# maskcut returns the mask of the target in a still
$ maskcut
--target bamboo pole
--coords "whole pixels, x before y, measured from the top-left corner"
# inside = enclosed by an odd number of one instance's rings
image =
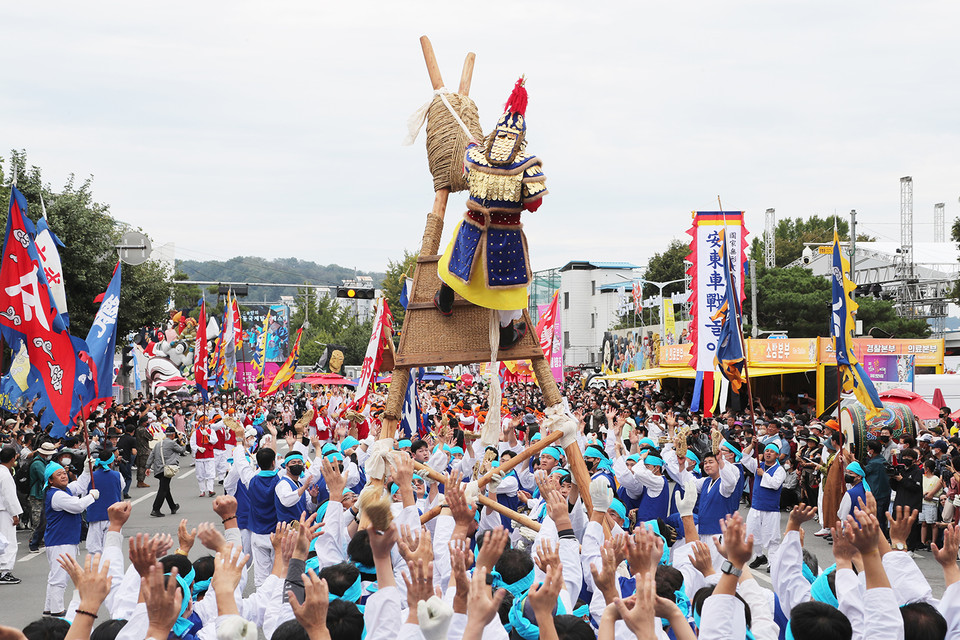
[[[439,515],[442,510],[442,505],[437,505],[430,509],[420,516],[420,524],[423,525]]]
[[[495,473],[501,472],[505,475],[525,461],[537,454],[545,448],[552,445],[561,439],[563,434],[559,431],[555,431],[533,444],[526,448],[507,462],[492,470],[478,479],[477,484],[481,489],[488,484]]]
[[[458,93],[465,96],[469,95],[469,93],[472,81],[472,76],[476,57],[475,53],[469,52],[466,56],[462,71]]]

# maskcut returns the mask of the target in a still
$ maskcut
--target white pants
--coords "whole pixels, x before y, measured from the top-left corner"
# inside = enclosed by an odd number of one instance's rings
[[[253,558],[251,535],[251,531],[248,529],[240,529],[241,540],[243,551],[243,553],[250,556],[246,565],[248,568],[252,566]]]
[[[215,458],[196,458],[195,472],[201,494],[206,492],[213,491],[215,472],[215,466],[216,462]]]
[[[773,556],[780,544],[781,537],[780,528],[780,511],[761,511],[751,508],[748,513],[746,524],[746,534],[754,536],[754,544],[753,559],[762,554],[765,548],[768,559]]]
[[[47,546],[45,550],[49,566],[49,570],[44,609],[45,612],[56,613],[65,611],[64,600],[65,589],[69,578],[68,574],[58,563],[59,555],[70,555],[79,561],[79,545],[58,545],[53,547]]]
[[[251,539],[252,555],[255,577],[255,585],[258,589],[263,581],[272,573],[274,560],[273,550],[269,534],[261,534],[251,533]]]
[[[215,474],[217,481],[224,479],[230,468],[230,466],[227,460],[228,456],[226,450],[220,450],[214,449]]]
[[[109,526],[109,519],[102,521],[88,522],[88,532],[85,545],[88,554],[102,553],[104,545],[104,538]]]
[[[18,551],[18,545],[16,531],[16,527],[12,522],[13,516],[7,511],[0,510],[0,533],[7,541],[7,546],[0,555],[0,573],[11,571],[15,563]]]

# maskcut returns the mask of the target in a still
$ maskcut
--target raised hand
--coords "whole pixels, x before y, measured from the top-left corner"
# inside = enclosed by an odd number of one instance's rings
[[[109,574],[110,560],[104,560],[101,565],[101,556],[99,553],[94,555],[88,553],[82,566],[71,556],[67,554],[62,555],[58,558],[58,562],[66,571],[70,577],[80,597],[80,602],[78,609],[92,613],[97,612],[110,591],[112,582]]]
[[[560,560],[558,544],[554,544],[550,539],[542,538],[538,546],[535,551],[534,559],[537,566],[544,574],[550,566],[562,566]]]
[[[141,578],[141,582],[146,577],[150,568],[155,564],[157,557],[157,540],[143,533],[138,533],[134,536],[131,536],[129,543],[129,558],[131,563]]]
[[[197,536],[197,529],[187,530],[187,519],[182,519],[179,524],[177,533],[179,545],[179,550],[186,554],[188,554],[192,547]]]
[[[705,577],[715,573],[712,556],[709,547],[703,541],[696,541],[693,545],[690,557],[691,564]]]
[[[509,543],[509,534],[503,527],[499,526],[497,528],[487,531],[483,536],[483,541],[477,557],[477,566],[485,567],[489,571],[493,570],[496,563]]]
[[[237,606],[234,592],[239,584],[242,570],[249,559],[249,555],[243,553],[242,548],[235,548],[233,544],[228,544],[224,549],[215,555],[214,564],[214,573],[211,580],[211,585],[217,595],[218,615],[229,615],[238,614]]]
[[[217,496],[212,503],[212,507],[214,512],[221,517],[221,520],[225,521],[229,518],[233,518],[236,516],[237,508],[237,502],[235,497],[227,495],[222,496]]]
[[[298,559],[305,560],[309,552],[310,542],[320,534],[322,523],[315,523],[317,513],[311,514],[308,518],[304,512],[301,516],[299,521],[296,526],[291,525],[298,533],[296,548],[293,557]]]
[[[132,504],[129,500],[115,503],[109,506],[107,511],[109,522],[109,530],[119,532],[130,516],[132,512]]]
[[[852,561],[854,557],[858,552],[856,547],[852,544],[852,538],[849,531],[845,530],[841,522],[838,521],[835,527],[831,527],[831,535],[833,539],[833,552],[838,568],[852,568]]]
[[[529,591],[528,600],[533,610],[541,637],[546,638],[556,637],[553,614],[560,593],[564,587],[561,565],[551,565],[547,567],[543,584],[534,584]]]
[[[847,516],[847,527],[851,542],[863,555],[877,550],[879,542],[880,533],[880,529],[878,521],[875,515],[869,514],[859,509],[855,509],[854,513],[856,517],[852,516]]]
[[[429,600],[431,596],[435,595],[433,584],[433,562],[425,563],[418,559],[412,559],[408,564],[408,573],[403,573],[402,577],[406,586],[408,607],[411,615],[416,616],[417,602]]]
[[[960,529],[951,523],[944,531],[943,547],[939,547],[935,544],[931,542],[931,550],[936,560],[943,568],[946,587],[960,580],[960,568],[957,564],[958,550],[960,550]]]
[[[398,549],[404,560],[409,564],[411,560],[418,560],[425,563],[432,562],[434,556],[432,542],[429,531],[424,527],[415,532],[409,525],[399,525],[399,537],[397,541]]]
[[[596,587],[603,595],[606,602],[611,603],[613,598],[617,596],[616,583],[616,569],[619,564],[616,560],[612,541],[607,539],[601,547],[600,551],[601,563],[601,567],[599,570],[595,563],[591,563],[591,573]]]
[[[450,483],[444,483],[446,502],[451,514],[455,521],[457,528],[463,531],[469,531],[469,527],[474,521],[476,510],[476,506],[472,506],[467,503],[462,486],[459,481],[459,474],[451,471],[450,478]]]
[[[802,524],[815,518],[817,511],[817,506],[809,506],[804,503],[802,503],[793,507],[790,514],[786,531],[796,530],[800,530]]]
[[[655,579],[652,573],[636,574],[636,592],[632,606],[628,606],[628,601],[618,598],[613,601],[620,617],[627,626],[629,630],[635,634],[638,640],[651,640],[655,639],[654,628],[654,621],[656,598]]]
[[[337,467],[324,457],[320,458],[321,471],[326,483],[331,500],[335,502],[341,502],[343,492],[346,486],[346,479]]]
[[[628,535],[626,541],[627,558],[632,572],[645,574],[651,571],[655,571],[661,557],[663,549],[663,540],[648,528],[644,526],[638,526],[632,536]]]
[[[391,524],[383,533],[379,532],[373,527],[369,527],[368,530],[371,548],[375,561],[377,558],[384,559],[389,559],[390,553],[397,540],[397,528],[395,524]]]
[[[901,505],[894,508],[888,519],[890,539],[893,545],[905,545],[915,522],[918,516],[918,510],[907,507]]]
[[[274,551],[274,557],[277,557],[281,552],[282,545],[288,533],[290,525],[286,522],[278,522],[274,533],[270,534],[270,539],[271,545]]]
[[[481,637],[483,628],[492,621],[496,615],[506,593],[505,589],[499,588],[495,593],[491,593],[491,588],[486,582],[488,571],[483,567],[478,567],[474,573],[471,581],[467,606],[467,623],[466,627],[470,634],[466,630],[463,636],[465,640],[474,640]]]
[[[470,580],[467,571],[473,559],[473,555],[464,537],[458,537],[450,540],[449,545],[452,577],[456,588],[453,605],[455,613],[467,614],[467,599],[470,587]]]
[[[329,640],[330,636],[326,624],[326,620],[329,603],[329,590],[326,580],[318,578],[312,570],[302,576],[305,592],[304,603],[300,603],[292,591],[288,591],[288,597],[290,605],[297,620],[307,633],[309,640]]]
[[[715,544],[719,552],[731,562],[735,567],[740,568],[748,562],[752,554],[753,544],[753,535],[745,536],[745,524],[740,514],[736,512],[727,516],[721,524],[723,532],[722,543],[715,540]]]
[[[170,578],[165,580],[163,567],[158,563],[154,563],[149,567],[145,578],[141,582],[141,593],[145,602],[149,621],[149,626],[146,636],[154,638],[166,638],[169,634],[179,615],[183,596],[178,582],[175,578],[178,571],[176,567],[172,567]]]
[[[206,522],[198,524],[197,534],[203,546],[215,553],[221,550],[226,544],[226,540],[223,534],[211,523]]]

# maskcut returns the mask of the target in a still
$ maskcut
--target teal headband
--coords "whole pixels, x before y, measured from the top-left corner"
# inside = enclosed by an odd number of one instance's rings
[[[865,491],[867,492],[871,492],[871,489],[867,481],[865,475],[865,471],[859,463],[855,461],[847,464],[846,470],[851,472],[861,477],[861,482]],[[852,505],[856,507],[858,505]]]
[[[181,637],[186,634],[192,626],[192,621],[183,617],[189,605],[192,601],[192,592],[191,583],[195,574],[194,570],[192,568],[185,578],[178,574],[175,578],[183,591],[183,595],[181,607],[179,614],[173,626],[172,631],[177,637]],[[169,577],[171,573],[164,574]],[[190,578],[189,582],[186,577]]]
[[[412,444],[411,440],[407,439],[403,439],[399,441],[398,440],[398,445],[397,445],[399,449],[411,447],[413,445]]]
[[[334,451],[325,455],[326,459],[331,462],[336,461],[343,461],[344,459],[343,455],[340,452]]]
[[[583,456],[586,457],[600,458],[602,459],[607,457],[605,453],[600,448],[595,445],[590,445],[585,449]]]
[[[626,460],[635,462],[639,462],[640,457],[639,454],[630,454],[632,455],[627,456]]]
[[[299,453],[295,453],[287,456],[284,461],[282,465],[286,466],[292,461],[298,460],[301,462],[305,462],[303,456]]]
[[[828,577],[830,573],[834,572],[837,568],[836,563],[822,572],[812,583],[810,592],[813,600],[827,604],[837,608],[839,607],[838,599],[829,586]]]
[[[625,528],[628,524],[627,513],[625,505],[618,499],[614,498],[611,503],[610,509],[614,511],[621,519]]]
[[[561,459],[562,453],[560,449],[556,447],[545,447],[541,452],[540,456],[547,455],[553,458],[558,461]]]
[[[645,445],[649,446],[653,448],[657,448],[657,444],[650,438],[642,438],[637,445],[641,447]]]
[[[111,454],[110,458],[106,460],[102,460],[98,459],[95,461],[95,465],[100,466],[106,469],[113,463],[115,459],[115,455]]]
[[[353,436],[348,436],[341,442],[340,447],[341,452],[344,452],[348,449],[357,447],[360,443],[357,439],[352,437]]]
[[[64,467],[58,463],[51,461],[47,463],[47,464],[44,470],[44,474],[45,488],[49,483],[49,481],[52,475],[58,471],[64,470]]]
[[[780,447],[773,443],[772,443],[765,445],[764,452],[768,450],[772,450],[774,451],[779,455],[780,451]]]
[[[519,599],[533,584],[535,574],[533,569],[524,577],[513,583],[506,583],[498,571],[495,568],[490,574],[493,579],[493,588],[502,588],[512,594],[515,599]]]
[[[735,461],[739,462],[742,457],[742,452],[736,448],[733,444],[726,440],[722,441],[722,446],[730,451],[734,454]]]
[[[360,574],[352,585],[345,590],[343,594],[339,596],[329,592],[329,601],[340,600],[356,603],[359,603],[362,596],[362,587]]]
[[[450,454],[453,455],[463,455],[463,450],[460,446],[455,446],[450,449]]]
[[[542,437],[542,433],[538,432],[532,436],[530,440],[530,442],[534,442],[539,441]]]
[[[651,454],[644,458],[643,463],[648,465],[662,467],[665,462],[660,458]]]
[[[663,540],[663,548],[659,564],[668,565],[669,561],[670,550],[665,537],[661,532],[657,520],[649,520],[638,524],[638,526],[644,526],[650,530]]]

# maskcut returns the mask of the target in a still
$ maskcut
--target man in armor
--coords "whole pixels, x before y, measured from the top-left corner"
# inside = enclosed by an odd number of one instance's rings
[[[445,316],[452,315],[455,292],[473,304],[500,311],[500,349],[510,348],[525,336],[526,324],[519,320],[527,303],[527,286],[531,277],[526,240],[520,220],[523,211],[536,211],[547,192],[539,158],[525,151],[525,112],[527,96],[523,77],[517,82],[494,131],[482,145],[473,141],[466,147],[465,162],[469,192],[467,209],[438,265],[438,273],[443,283],[434,298],[435,307]]]

